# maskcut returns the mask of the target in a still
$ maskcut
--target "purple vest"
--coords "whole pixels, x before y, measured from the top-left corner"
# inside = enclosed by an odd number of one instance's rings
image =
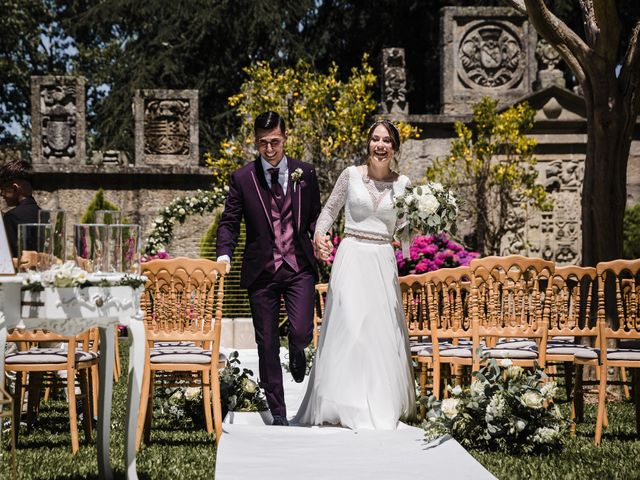
[[[304,254],[298,247],[294,230],[291,191],[291,182],[289,182],[282,206],[282,212],[278,207],[272,194],[270,203],[271,209],[271,216],[275,235],[273,253],[274,272],[281,267],[283,262],[286,262],[293,270],[297,272],[307,264]]]

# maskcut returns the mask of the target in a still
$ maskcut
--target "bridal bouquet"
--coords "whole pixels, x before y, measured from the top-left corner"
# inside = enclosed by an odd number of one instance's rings
[[[408,188],[402,193],[394,196],[393,200],[397,217],[400,221],[401,225],[396,232],[396,238],[401,241],[408,240],[417,232],[424,234],[437,234],[443,232],[456,233],[456,219],[458,212],[458,207],[456,199],[452,192],[444,188],[442,184],[435,182],[429,182],[425,184]]]
[[[556,383],[550,381],[541,369],[536,368],[532,371],[528,371],[506,359],[499,364],[492,359],[474,374],[475,378],[470,387],[449,387],[450,397],[438,402],[433,396],[419,400],[429,409],[422,425],[428,442],[450,433],[463,447],[506,452],[523,452],[542,451],[555,449],[563,443],[569,422],[553,402],[557,391]]]

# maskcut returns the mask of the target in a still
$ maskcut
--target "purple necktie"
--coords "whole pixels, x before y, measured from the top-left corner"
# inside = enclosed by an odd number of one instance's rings
[[[268,170],[271,176],[271,190],[279,210],[282,210],[282,205],[284,201],[284,193],[282,188],[279,182],[279,168],[270,168]]]

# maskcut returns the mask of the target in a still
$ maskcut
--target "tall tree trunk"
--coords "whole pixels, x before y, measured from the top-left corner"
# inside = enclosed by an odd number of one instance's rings
[[[623,241],[622,237],[624,212],[626,204],[626,174],[632,136],[635,122],[629,105],[630,101],[618,93],[619,85],[616,78],[606,78],[612,75],[608,72],[595,80],[594,85],[583,85],[588,114],[587,123],[587,146],[582,197],[582,264],[586,266],[595,266],[598,262],[621,258],[623,251]]]
[[[476,248],[482,257],[483,256],[487,255],[487,247],[486,243],[487,237],[487,205],[486,178],[479,178],[476,183],[476,196],[477,200],[476,223]]]

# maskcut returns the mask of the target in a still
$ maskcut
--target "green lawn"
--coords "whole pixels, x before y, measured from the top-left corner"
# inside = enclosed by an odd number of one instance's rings
[[[586,405],[585,423],[578,426],[578,437],[569,440],[563,451],[545,455],[508,456],[503,454],[472,451],[473,456],[499,479],[640,479],[640,442],[635,436],[634,406],[630,403],[622,402],[609,405],[610,428],[606,429],[602,447],[593,446],[594,417],[595,411],[593,405]],[[55,400],[42,407],[38,427],[28,435],[23,427],[18,446],[18,470],[20,479],[97,479],[96,445],[82,445],[78,455],[71,456],[66,403],[62,400]],[[194,426],[188,418],[178,421],[168,415],[154,418],[151,444],[141,448],[137,458],[139,478],[156,479],[213,479],[215,466],[215,443],[205,431]],[[126,386],[123,378],[114,388],[111,453],[116,478],[124,478],[123,441],[126,400]],[[3,435],[2,468],[0,478],[9,478],[8,431]]]

